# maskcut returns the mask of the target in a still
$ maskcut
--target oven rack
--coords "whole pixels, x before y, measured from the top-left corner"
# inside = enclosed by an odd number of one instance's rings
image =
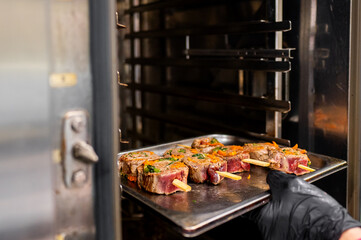
[[[124,11],[124,14],[131,14],[144,12],[148,11],[161,10],[174,8],[178,8],[178,10],[182,9],[187,10],[185,9],[202,8],[206,6],[223,4],[225,0],[196,0],[198,1],[192,0],[173,0],[169,1],[163,0],[159,0],[161,1],[157,1],[149,3],[136,5],[132,6]],[[240,0],[226,0],[229,2],[235,2]]]
[[[249,130],[245,130],[245,128],[238,128],[236,129],[224,123],[218,122],[214,122],[206,121],[203,116],[193,117],[195,116],[189,116],[171,114],[167,114],[159,112],[149,111],[139,108],[135,108],[129,107],[125,110],[129,113],[133,115],[155,120],[169,124],[191,129],[195,129],[200,132],[208,132],[214,129],[218,129],[218,131],[229,134],[249,137],[260,140],[267,141],[274,141],[282,145],[286,146],[290,146],[290,141],[286,139],[272,137],[265,134],[256,133]],[[136,139],[142,139],[149,143],[155,143],[150,138],[143,134],[141,134],[135,131],[129,131],[128,129],[127,134]]]
[[[288,61],[259,60],[251,60],[229,59],[220,59],[214,58],[202,59],[170,58],[143,58],[140,57],[136,58],[126,58],[125,63],[133,65],[150,65],[154,66],[175,67],[207,67],[229,69],[240,69],[244,70],[261,71],[259,70],[270,72],[287,72],[291,70],[291,63]]]
[[[244,3],[239,1],[201,0],[187,0],[157,1],[144,4],[140,1],[129,0],[123,5],[122,18],[127,28],[120,32],[122,44],[126,46],[123,51],[125,55],[120,59],[124,67],[123,78],[128,87],[122,89],[122,102],[121,111],[127,119],[120,124],[125,134],[131,134],[133,144],[129,147],[142,146],[143,138],[155,143],[167,141],[168,132],[179,126],[178,132],[183,138],[215,131],[231,133],[243,127],[245,132],[253,132],[279,137],[282,114],[291,111],[291,105],[287,97],[288,73],[291,69],[291,48],[283,49],[275,41],[280,34],[291,30],[292,26],[291,22],[275,16],[272,4],[263,6],[261,15],[257,17],[245,18],[236,17],[232,18],[217,16],[221,9],[238,9]],[[170,106],[175,103],[181,108],[190,104],[214,112],[214,105],[232,108],[242,113],[227,117],[234,122],[221,122],[201,116],[195,121],[186,123],[172,117],[175,107]],[[211,22],[197,18],[194,22],[188,15],[210,10],[214,10]],[[189,108],[189,113],[179,109],[177,113],[186,119],[190,116],[195,116],[194,108]],[[218,88],[219,78],[223,73],[226,84]],[[234,80],[230,85],[226,77]],[[284,80],[286,87],[278,84]],[[214,41],[217,44],[202,44]],[[255,88],[261,85],[260,90]],[[198,130],[205,129],[204,133]]]
[[[251,21],[236,23],[229,23],[225,25],[216,25],[193,27],[168,29],[157,30],[139,31],[135,31],[125,35],[125,38],[150,38],[167,37],[165,38],[174,37],[184,36],[207,35],[233,34],[265,33],[268,32],[283,31],[287,31],[291,30],[291,22],[289,21],[272,22],[263,20],[258,21]]]
[[[136,83],[132,84],[128,84],[130,88],[144,92],[163,94],[171,96],[181,97],[194,99],[203,101],[219,103],[224,104],[230,104],[242,107],[259,110],[266,111],[277,111],[285,113],[291,111],[291,103],[288,101],[254,97],[241,95],[223,93],[219,93],[215,91],[209,91],[197,89],[187,88],[179,86],[152,85],[148,84],[139,84]]]

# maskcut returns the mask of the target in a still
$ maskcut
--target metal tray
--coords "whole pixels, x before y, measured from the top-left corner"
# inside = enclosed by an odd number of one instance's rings
[[[186,237],[195,237],[217,226],[260,206],[266,204],[270,199],[269,187],[265,180],[269,169],[256,166],[251,166],[251,171],[240,173],[242,180],[236,181],[229,179],[224,179],[220,184],[216,186],[208,184],[200,184],[188,183],[193,189],[189,192],[178,192],[169,196],[155,194],[147,192],[138,188],[136,184],[121,178],[121,186],[126,196],[134,198],[163,216],[171,225],[176,230]],[[346,161],[322,155],[311,153],[307,153],[312,163],[310,166],[318,170],[299,177],[307,181],[312,182],[343,169],[347,167]],[[137,151],[148,150],[160,155],[164,153],[167,149],[174,148],[179,144],[190,145],[194,138],[135,150]],[[224,135],[214,134],[201,137],[215,137],[225,145],[241,145],[248,142],[255,142],[257,141],[229,135]],[[130,151],[118,153],[118,157],[126,153]]]

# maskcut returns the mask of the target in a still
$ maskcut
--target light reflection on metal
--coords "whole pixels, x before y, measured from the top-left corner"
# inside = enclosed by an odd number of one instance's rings
[[[50,86],[54,88],[70,87],[76,85],[77,83],[77,75],[74,73],[55,73],[51,74],[49,81]]]
[[[118,129],[119,133],[119,142],[124,144],[128,144],[129,142],[130,141],[122,140],[122,136],[121,129]]]
[[[360,118],[361,114],[361,87],[360,83],[361,77],[361,72],[360,68],[361,60],[361,47],[360,43],[361,39],[361,5],[360,1],[353,0],[351,1],[350,44],[350,48],[349,55],[350,53],[349,88],[349,95],[348,102],[349,100],[348,113],[348,154],[347,185],[347,209],[354,218],[360,220],[361,212],[360,208],[361,204],[360,192],[361,192],[360,176],[361,146],[361,122]]]
[[[118,70],[117,72],[117,81],[120,86],[122,86],[127,87],[129,85],[125,83],[121,83],[120,76],[120,74]]]
[[[275,75],[275,99],[278,100],[282,100],[282,92],[283,88],[282,81],[282,72],[276,72]],[[282,114],[279,112],[275,112],[274,115],[274,135],[276,138],[280,138],[282,134]],[[282,21],[283,19],[283,0],[276,0],[275,5],[276,3],[275,10],[275,21]],[[283,36],[281,31],[277,31],[275,34],[275,49],[282,49],[283,40]],[[282,58],[276,58],[275,61],[283,61]]]
[[[186,52],[190,49],[190,39],[189,35],[186,35],[185,40],[185,44]],[[186,53],[186,60],[187,59],[191,58],[190,57],[189,54]]]
[[[126,28],[126,26],[122,24],[119,23],[119,15],[117,11],[116,14],[116,25],[118,30]]]

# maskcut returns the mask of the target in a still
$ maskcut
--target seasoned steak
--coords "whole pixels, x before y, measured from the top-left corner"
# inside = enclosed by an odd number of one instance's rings
[[[189,167],[189,175],[191,180],[196,183],[202,183],[208,181],[215,185],[219,184],[224,178],[215,172],[218,171],[227,171],[227,162],[216,156],[209,154],[205,154],[199,153],[191,156],[183,158],[183,162]]]
[[[137,152],[132,152],[124,154],[119,158],[118,162],[118,166],[120,174],[128,178],[128,180],[132,181],[136,181],[137,177],[137,170],[136,172],[137,167],[141,165],[144,161],[148,160],[152,160],[162,158],[153,152],[147,151],[139,151]]]
[[[237,146],[233,145],[231,146],[226,146],[216,147],[212,149],[212,155],[214,155],[221,158],[227,162],[227,171],[231,173],[241,172],[250,170],[250,164],[248,163],[242,162],[242,159],[246,159],[250,158],[250,156],[249,152],[245,150],[242,146]]]
[[[196,139],[192,142],[191,147],[197,149],[201,152],[206,153],[211,153],[211,151],[214,147],[223,146],[223,144],[219,142],[216,138],[207,137],[205,138],[200,138]]]
[[[270,157],[269,155],[270,151],[274,151],[279,149],[278,145],[275,143],[271,144],[273,143],[264,142],[266,143],[248,143],[244,145],[244,150],[249,152],[251,160],[252,159],[254,159],[262,161],[268,161]]]
[[[172,184],[173,180],[177,179],[187,184],[187,179],[189,170],[187,166],[183,163],[179,161],[174,161],[168,160],[163,158],[163,159],[149,161],[145,161],[142,165],[137,168],[138,178],[137,177],[138,186],[150,192],[160,194],[164,194],[168,195],[181,190]]]
[[[301,175],[309,172],[309,171],[299,168],[298,165],[302,165],[307,166],[310,162],[305,150],[299,149],[297,145],[292,148],[281,148],[275,143],[255,143],[251,144],[245,144],[245,149],[249,151],[251,160],[252,159],[263,161],[270,163],[270,168],[282,171],[288,173],[293,173],[297,175]]]
[[[193,155],[200,152],[197,151],[199,150],[194,149],[184,148],[174,148],[172,149],[166,150],[164,154],[163,155],[164,158],[172,158],[176,160],[181,160],[185,157],[187,157]]]
[[[307,155],[305,150],[296,148],[282,148],[278,150],[270,152],[270,163],[271,163],[270,167],[274,169],[282,171],[288,173],[293,173],[297,175],[302,175],[309,172],[309,171],[299,168],[298,165],[301,165],[308,166],[310,162],[310,160]]]

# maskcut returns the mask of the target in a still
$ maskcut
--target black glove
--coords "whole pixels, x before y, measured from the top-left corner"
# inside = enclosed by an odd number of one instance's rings
[[[264,238],[265,239],[280,240],[285,239],[289,240],[298,239],[330,239],[337,240],[345,230],[356,227],[360,227],[361,223],[352,218],[342,206],[330,196],[318,188],[293,175],[286,174],[282,172],[272,170],[267,177],[267,182],[270,186],[272,200],[257,213],[253,217],[257,224]]]

